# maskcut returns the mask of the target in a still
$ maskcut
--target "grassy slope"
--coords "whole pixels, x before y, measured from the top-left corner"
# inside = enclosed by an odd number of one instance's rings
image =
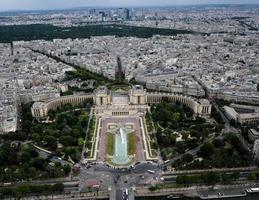
[[[132,155],[136,154],[136,136],[135,132],[131,132],[133,133],[129,133],[127,137],[128,137],[128,154],[130,155]]]
[[[107,154],[110,155],[114,155],[114,151],[115,139],[113,134],[112,133],[108,133],[107,136],[106,151]]]

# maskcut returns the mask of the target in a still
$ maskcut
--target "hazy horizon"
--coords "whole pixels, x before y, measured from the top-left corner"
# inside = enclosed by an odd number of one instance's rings
[[[176,6],[197,5],[212,4],[259,4],[258,0],[217,0],[219,1],[211,0],[159,0],[161,1],[153,0],[122,0],[106,0],[72,0],[74,1],[68,0],[7,0],[9,1],[3,0],[5,1],[0,1],[0,11],[13,11],[18,10],[22,11],[35,10],[47,10],[68,9],[84,7],[153,7]]]

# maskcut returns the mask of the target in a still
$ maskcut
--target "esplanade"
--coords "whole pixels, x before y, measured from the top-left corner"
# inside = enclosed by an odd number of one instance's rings
[[[187,106],[197,115],[203,116],[207,116],[211,114],[211,105],[209,101],[205,99],[196,99],[192,97],[177,94],[167,93],[160,93],[156,92],[152,93],[147,92],[143,87],[139,85],[135,85],[128,91],[123,90],[119,90],[113,91],[104,86],[100,87],[95,90],[93,94],[87,95],[78,96],[74,95],[64,96],[46,101],[47,102],[35,102],[32,107],[31,110],[33,117],[40,119],[46,118],[50,110],[54,110],[63,105],[68,104],[77,105],[82,103],[88,99],[93,99],[94,105],[95,105],[93,109],[95,114],[98,115],[126,116],[138,114],[144,114],[147,110],[149,108],[148,104],[154,104],[159,103],[166,99],[171,102],[178,102]]]

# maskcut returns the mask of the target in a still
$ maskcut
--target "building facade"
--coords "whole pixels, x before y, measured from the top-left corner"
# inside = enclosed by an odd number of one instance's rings
[[[45,102],[35,102],[31,108],[31,112],[33,117],[38,119],[42,119],[47,118],[48,114],[48,113],[50,110],[54,110],[66,104],[77,105],[82,104],[85,100],[94,98],[93,97],[93,95],[84,95],[80,96],[71,95],[67,96],[64,96],[52,99]]]
[[[259,121],[259,107],[257,106],[252,106],[236,104],[232,104],[229,106],[225,106],[223,107],[225,112],[227,116],[230,120],[234,120],[239,123],[243,125],[244,124],[248,124],[246,125],[253,124],[257,124]]]
[[[190,97],[182,95],[173,94],[165,93],[149,93],[141,86],[137,85],[132,87],[129,91],[120,90],[114,91],[108,90],[107,86],[97,88],[93,94],[94,95],[75,96],[73,95],[69,96],[65,96],[53,99],[46,102],[37,102],[33,104],[31,110],[33,117],[40,119],[47,117],[49,110],[55,109],[65,104],[69,104],[76,105],[82,103],[87,99],[93,99],[94,105],[95,105],[93,110],[96,115],[105,115],[126,116],[138,114],[145,114],[149,108],[149,104],[154,104],[159,103],[166,99],[171,102],[178,102],[187,106],[197,115],[204,116],[209,116],[211,113],[211,105],[209,101],[205,99],[197,99]]]

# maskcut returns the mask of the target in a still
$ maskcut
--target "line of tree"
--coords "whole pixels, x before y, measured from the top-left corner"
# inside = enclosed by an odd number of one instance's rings
[[[228,184],[239,179],[240,175],[240,173],[239,172],[229,173],[222,173],[210,172],[208,173],[196,175],[181,175],[177,176],[176,181],[177,184],[189,185],[192,184],[208,184],[212,185],[218,183]]]
[[[3,197],[7,197],[18,198],[19,199],[28,195],[42,195],[59,194],[63,192],[64,190],[64,185],[61,183],[56,183],[58,184],[50,185],[34,185],[26,184],[20,185],[13,187],[1,187],[0,190],[0,197],[5,198]]]

